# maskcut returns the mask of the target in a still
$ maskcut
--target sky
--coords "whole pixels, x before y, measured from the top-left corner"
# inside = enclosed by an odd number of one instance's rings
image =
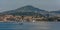
[[[53,11],[60,10],[60,0],[0,0],[0,12],[10,10],[16,9],[27,5],[31,5],[40,9],[42,9],[48,11]]]

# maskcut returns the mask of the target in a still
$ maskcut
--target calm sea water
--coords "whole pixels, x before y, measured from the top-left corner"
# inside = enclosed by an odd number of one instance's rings
[[[36,23],[30,22],[24,22],[23,25],[18,24],[20,23],[10,22],[0,22],[0,30],[60,30],[60,22],[34,22]]]

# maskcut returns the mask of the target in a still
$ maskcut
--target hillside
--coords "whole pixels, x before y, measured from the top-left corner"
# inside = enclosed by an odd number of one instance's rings
[[[46,15],[47,11],[37,8],[34,7],[30,5],[26,5],[28,6],[21,7],[14,10],[6,11],[2,13],[0,13],[1,14],[7,14],[16,15],[20,15],[31,16],[35,16],[33,15],[38,16],[36,15],[42,16]]]

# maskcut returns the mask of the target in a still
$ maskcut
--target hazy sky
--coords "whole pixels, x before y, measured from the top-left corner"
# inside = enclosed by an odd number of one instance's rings
[[[56,10],[60,10],[60,0],[0,0],[0,11],[10,10],[22,7],[22,6],[31,5],[38,8],[50,11]]]

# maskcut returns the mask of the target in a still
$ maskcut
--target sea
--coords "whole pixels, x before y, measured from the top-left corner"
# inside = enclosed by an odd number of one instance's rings
[[[23,24],[15,22],[0,22],[0,30],[60,30],[60,22],[23,22]]]

